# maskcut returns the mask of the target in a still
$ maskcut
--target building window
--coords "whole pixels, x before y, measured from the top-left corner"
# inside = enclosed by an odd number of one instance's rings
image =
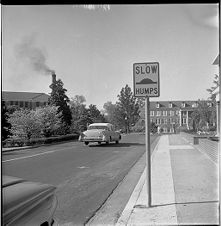
[[[14,105],[14,101],[10,101],[10,105]]]
[[[170,116],[174,116],[174,111],[170,111]]]
[[[158,103],[156,103],[156,108],[159,108],[160,106],[160,104]]]
[[[169,103],[169,108],[172,108],[173,106],[173,104],[171,103]]]
[[[185,102],[183,102],[181,106],[184,107],[186,106]]]
[[[167,116],[167,111],[163,111],[163,116]]]
[[[154,116],[154,111],[150,111],[150,116]]]
[[[186,118],[182,118],[182,123],[185,124],[186,124]]]
[[[165,118],[164,121],[165,124],[167,124],[167,118]]]
[[[40,105],[40,103],[38,102],[36,102],[36,107],[39,107]]]
[[[192,106],[194,108],[198,107],[198,103],[193,103]]]
[[[25,108],[28,108],[28,102],[25,102]]]
[[[158,117],[156,120],[156,124],[159,125],[160,123],[160,119]]]
[[[18,101],[15,101],[15,105],[18,105]]]
[[[25,106],[23,105],[23,101],[20,101],[19,104],[20,108],[21,107]]]
[[[161,111],[157,111],[157,116],[161,116]]]
[[[163,128],[163,132],[166,133],[167,133],[167,128]]]
[[[179,112],[181,111],[177,110],[176,113],[176,115],[179,115]]]
[[[172,124],[173,123],[173,119],[171,118],[169,118],[169,123]]]

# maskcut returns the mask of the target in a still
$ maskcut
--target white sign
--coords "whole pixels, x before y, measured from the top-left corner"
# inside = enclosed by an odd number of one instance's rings
[[[159,82],[159,63],[157,62],[151,62],[147,63],[134,63],[133,65],[133,69],[134,89],[134,96],[137,97],[159,97],[160,95]]]

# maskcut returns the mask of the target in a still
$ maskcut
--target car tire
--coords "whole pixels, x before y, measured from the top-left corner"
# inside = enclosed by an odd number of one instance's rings
[[[88,145],[89,143],[90,142],[85,142],[85,145]]]
[[[101,143],[99,140],[98,144],[100,145]]]
[[[116,144],[119,144],[119,140],[118,141],[117,139]]]

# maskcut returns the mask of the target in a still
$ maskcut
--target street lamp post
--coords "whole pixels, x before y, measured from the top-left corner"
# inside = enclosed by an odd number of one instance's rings
[[[126,133],[128,133],[128,129],[127,120],[128,119],[126,115],[125,117],[125,121],[126,127]]]

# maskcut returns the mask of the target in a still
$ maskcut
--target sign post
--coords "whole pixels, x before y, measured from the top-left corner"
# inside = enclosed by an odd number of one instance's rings
[[[147,176],[146,180],[148,199],[148,207],[151,207],[152,196],[151,195],[151,159],[150,138],[150,110],[149,97],[159,97],[159,63],[157,62],[152,62],[150,63],[134,63],[133,66],[133,70],[134,92],[134,96],[140,98],[145,98],[145,132],[146,154],[146,176]]]

